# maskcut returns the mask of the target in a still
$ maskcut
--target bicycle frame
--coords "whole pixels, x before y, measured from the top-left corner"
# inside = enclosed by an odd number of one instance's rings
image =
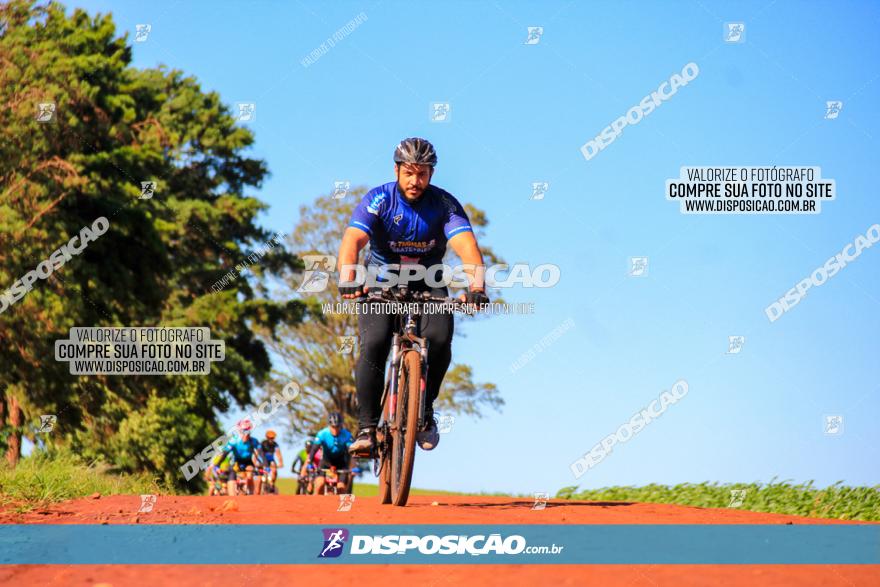
[[[419,412],[417,416],[417,428],[421,429],[425,423],[426,397],[426,384],[428,372],[428,358],[429,341],[421,335],[422,303],[440,302],[445,303],[451,302],[460,310],[462,306],[460,301],[449,298],[432,296],[426,292],[412,294],[405,286],[395,290],[383,289],[379,293],[371,292],[367,295],[367,301],[407,301],[407,311],[395,316],[392,339],[390,362],[380,403],[381,409],[377,430],[377,445],[372,455],[374,472],[378,477],[381,467],[381,462],[388,458],[388,440],[397,420],[400,371],[404,355],[409,352],[419,352],[421,377],[419,383]]]
[[[311,470],[306,472],[305,476],[298,474],[297,482],[302,485],[304,490],[304,494],[309,494],[308,487],[311,486],[314,488],[314,483],[317,476],[317,470]]]
[[[324,484],[322,489],[326,495],[331,492],[338,495],[339,491],[337,484],[341,482],[347,486],[349,484],[351,477],[351,469],[344,469],[326,468],[321,470],[324,474]]]
[[[246,477],[240,477],[236,476],[236,490],[239,495],[251,495],[253,491],[251,487],[252,482]]]
[[[261,468],[261,479],[262,477],[261,493],[274,493],[275,484],[272,480],[271,474],[272,472],[271,467],[266,467]]]
[[[420,383],[420,411],[418,421],[420,428],[424,422],[426,382],[428,365],[427,356],[429,341],[420,335],[420,312],[404,313],[399,318],[399,324],[403,325],[395,329],[392,339],[391,361],[386,380],[386,387],[391,395],[387,399],[391,402],[389,408],[389,421],[393,422],[396,418],[400,360],[404,352],[412,349],[419,353],[422,367],[422,377]],[[385,398],[383,393],[381,405],[384,405]],[[380,418],[380,426],[382,422],[383,414]]]
[[[256,486],[255,479],[262,474],[260,470],[256,465],[249,465],[250,468],[240,469],[237,464],[234,465],[236,474],[236,488],[239,493],[243,495],[253,495],[256,490]]]

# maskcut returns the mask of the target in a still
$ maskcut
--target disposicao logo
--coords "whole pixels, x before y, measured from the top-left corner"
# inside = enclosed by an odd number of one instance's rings
[[[497,533],[474,535],[370,535],[350,534],[349,530],[342,528],[322,529],[324,538],[323,547],[317,558],[339,557],[345,549],[345,545],[349,542],[348,555],[405,555],[409,554],[473,556],[490,555],[520,555],[561,554],[565,545],[552,545],[529,546],[524,536],[518,534],[503,536]]]
[[[349,530],[342,528],[331,528],[329,529],[322,529],[324,540],[322,549],[318,556],[320,558],[333,558],[338,557],[342,554],[344,544],[349,536]]]

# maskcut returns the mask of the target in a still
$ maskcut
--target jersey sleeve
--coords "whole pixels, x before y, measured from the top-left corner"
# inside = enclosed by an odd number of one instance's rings
[[[442,197],[444,201],[445,208],[445,220],[443,229],[447,240],[458,234],[464,232],[473,232],[469,219],[465,210],[458,200],[449,194],[443,194]]]
[[[384,192],[380,191],[379,192],[367,193],[355,209],[349,222],[348,226],[357,228],[372,236],[374,229],[378,226],[381,221],[382,216],[387,209],[388,205],[388,197]]]
[[[227,458],[226,447],[224,447],[224,450],[217,452],[211,460],[211,464],[214,466],[218,466]]]

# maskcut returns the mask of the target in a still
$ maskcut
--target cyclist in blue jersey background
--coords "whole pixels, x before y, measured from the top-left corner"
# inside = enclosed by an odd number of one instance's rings
[[[314,493],[319,495],[325,482],[324,478],[320,473],[321,469],[333,467],[340,469],[347,469],[351,458],[347,451],[353,440],[351,433],[343,427],[342,415],[336,411],[328,415],[328,426],[317,433],[312,444],[307,462],[307,470],[314,468],[313,459],[318,449],[322,449],[322,457],[318,467],[319,475],[315,480]],[[345,484],[340,476],[338,485],[339,489],[345,489]]]
[[[232,456],[227,481],[227,491],[230,496],[236,496],[236,468],[247,477],[248,485],[253,487],[253,494],[259,495],[261,490],[261,478],[253,474],[255,468],[262,465],[263,459],[260,442],[251,436],[253,425],[247,418],[238,422],[237,426],[238,434],[227,442],[222,451],[220,461],[228,454]]]
[[[468,294],[460,296],[462,301],[479,305],[488,303],[483,280],[483,258],[464,208],[453,195],[429,183],[438,159],[433,145],[423,138],[406,138],[398,145],[394,153],[394,172],[397,180],[371,189],[356,208],[343,236],[338,255],[340,278],[339,291],[343,298],[357,298],[367,291],[367,286],[355,282],[355,266],[360,251],[369,243],[370,249],[366,262],[367,267],[411,263],[427,268],[441,263],[448,245],[462,261],[470,283]],[[369,453],[375,443],[375,428],[378,423],[385,365],[390,349],[394,317],[391,313],[358,313],[358,326],[360,350],[355,373],[358,404],[359,432],[349,451],[361,455]],[[421,333],[429,341],[424,428],[418,432],[417,441],[422,450],[432,450],[439,442],[436,420],[433,415],[433,405],[450,362],[454,322],[452,314],[422,314]],[[428,291],[434,296],[449,296],[447,287],[431,287],[424,279],[407,283],[411,291]],[[427,280],[435,284],[441,280],[438,270]]]

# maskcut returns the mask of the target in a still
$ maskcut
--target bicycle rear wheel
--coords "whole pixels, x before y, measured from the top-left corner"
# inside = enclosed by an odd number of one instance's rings
[[[405,506],[408,499],[413,470],[420,401],[421,357],[417,350],[406,350],[401,358],[397,408],[394,427],[392,431],[391,486],[391,500],[394,506]]]

